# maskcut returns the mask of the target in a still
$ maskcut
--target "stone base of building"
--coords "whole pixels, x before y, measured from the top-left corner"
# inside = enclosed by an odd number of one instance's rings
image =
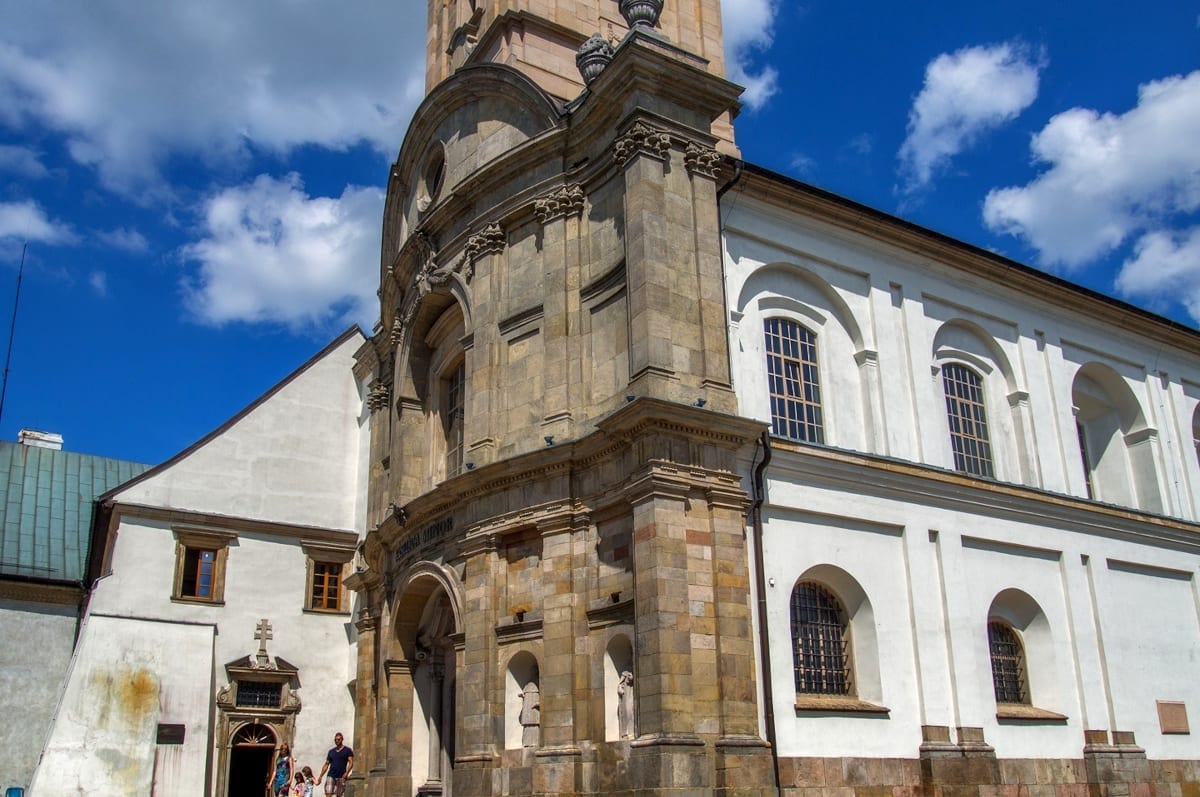
[[[808,757],[779,758],[780,797],[1200,797],[1200,760],[1149,760],[1129,732],[1114,732],[1111,742],[1106,731],[1089,731],[1079,759],[998,759],[993,749],[984,742],[980,728],[957,728],[956,741],[951,743],[948,727],[928,726],[922,730],[925,738],[918,758]]]

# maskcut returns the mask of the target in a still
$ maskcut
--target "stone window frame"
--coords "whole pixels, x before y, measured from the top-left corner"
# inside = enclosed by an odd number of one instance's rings
[[[958,472],[971,476],[995,479],[995,459],[993,454],[987,408],[985,378],[980,372],[962,362],[948,361],[940,366],[954,469]]]
[[[431,352],[429,367],[429,384],[431,388],[428,401],[430,468],[433,485],[464,473],[466,457],[465,411],[469,397],[470,375],[467,368],[466,349],[461,336],[465,331],[465,318],[460,307],[455,304],[446,308],[432,324],[425,341]],[[450,404],[452,383],[456,380],[460,388],[458,392],[457,417]]]
[[[235,532],[189,527],[174,527],[173,531],[176,539],[176,554],[171,601],[176,602],[192,603],[203,605],[224,605],[224,593],[229,545],[239,537]],[[186,559],[189,551],[213,551],[215,555],[212,580],[212,589],[210,596],[185,595],[183,591]]]
[[[347,565],[355,559],[357,546],[309,540],[302,540],[301,545],[306,557],[306,575],[303,612],[323,614],[350,615],[349,601],[345,585]],[[313,601],[313,591],[317,565],[340,565],[338,584],[338,602],[336,608],[316,607]]]
[[[825,420],[821,394],[818,336],[810,327],[786,316],[768,315],[763,320],[763,339],[767,388],[773,434],[791,440],[819,445],[825,444]],[[777,339],[782,343],[794,343],[797,349],[795,357],[772,349],[772,339]],[[778,413],[777,407],[800,410],[801,418],[791,419],[788,412]],[[798,366],[798,380],[790,380],[786,377],[789,365]],[[792,381],[797,381],[798,391],[787,389]],[[779,379],[784,389],[776,391],[774,382]],[[780,373],[773,373],[773,365],[777,359]],[[802,434],[792,434],[792,427],[800,430]],[[784,334],[794,331],[794,335]]]

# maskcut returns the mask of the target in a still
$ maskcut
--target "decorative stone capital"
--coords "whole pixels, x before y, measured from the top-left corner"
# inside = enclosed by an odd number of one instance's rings
[[[710,178],[714,178],[722,158],[721,154],[714,149],[702,146],[690,141],[685,150],[684,158],[685,166],[689,172]]]
[[[664,132],[651,127],[640,121],[634,125],[614,143],[614,156],[620,166],[624,166],[635,154],[644,153],[665,162],[671,143],[670,136]]]
[[[495,254],[503,251],[506,244],[506,238],[503,230],[498,223],[492,223],[479,232],[469,237],[465,250],[465,256],[467,264],[464,268],[464,274],[469,281],[473,271],[472,263],[478,258],[488,254]],[[466,270],[470,268],[469,276]]]
[[[544,225],[558,218],[582,213],[585,197],[581,184],[572,184],[558,189],[534,201],[534,210],[539,222]]]
[[[612,60],[614,53],[612,46],[598,33],[593,33],[576,52],[576,65],[587,87],[596,79]]]
[[[390,394],[389,386],[381,380],[378,379],[371,382],[368,390],[367,401],[367,405],[371,412],[373,413],[387,408],[389,404]]]

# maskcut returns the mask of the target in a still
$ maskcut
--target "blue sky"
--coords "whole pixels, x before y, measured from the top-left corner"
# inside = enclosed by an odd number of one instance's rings
[[[199,0],[177,3],[0,0],[0,325],[7,332],[22,242],[29,244],[0,436],[11,441],[21,427],[61,432],[70,449],[154,463],[165,459],[222,423],[354,322],[373,326],[383,183],[423,89],[424,4],[406,0],[363,0],[350,4],[296,0]],[[1012,2],[997,4],[734,0],[724,12],[730,75],[748,88],[736,135],[746,159],[1195,326],[1200,315],[1200,2]]]

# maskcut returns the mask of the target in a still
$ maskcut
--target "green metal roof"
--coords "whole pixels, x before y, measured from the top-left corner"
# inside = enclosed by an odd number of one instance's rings
[[[82,581],[87,563],[93,508],[96,497],[149,469],[148,465],[8,442],[0,442],[0,575],[78,582]]]

